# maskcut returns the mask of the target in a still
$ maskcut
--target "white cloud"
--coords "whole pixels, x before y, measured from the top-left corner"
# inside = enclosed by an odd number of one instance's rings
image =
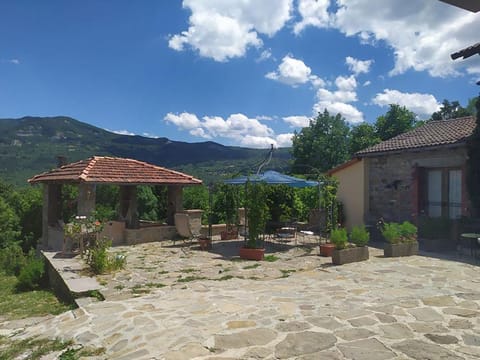
[[[309,124],[310,118],[309,118],[305,116],[287,116],[289,117],[285,117],[282,119],[292,127],[305,127],[309,126]]]
[[[158,139],[160,137],[157,135],[151,134],[147,132],[143,132],[145,133],[142,133],[142,136],[150,138]]]
[[[314,111],[317,113],[323,112],[326,108],[331,115],[341,114],[347,122],[354,124],[364,121],[362,113],[356,108],[352,105],[347,103],[337,102],[320,101],[314,105]]]
[[[133,136],[137,134],[131,132],[127,130],[110,130],[106,129],[106,130],[116,134],[123,135]]]
[[[10,59],[9,62],[13,64],[18,65],[20,64],[20,61],[17,59]]]
[[[358,36],[361,41],[371,43],[383,41],[394,50],[395,64],[389,75],[401,74],[410,69],[417,71],[427,71],[433,76],[447,76],[457,74],[458,67],[469,66],[458,62],[453,62],[450,58],[450,54],[477,42],[480,31],[480,13],[475,14],[450,6],[439,1],[397,0],[385,0],[380,3],[370,0],[336,0],[339,7],[333,17],[332,26],[337,28],[348,36]]]
[[[292,145],[292,137],[295,135],[292,133],[288,133],[284,134],[281,134],[277,135],[276,140],[277,147],[291,147]]]
[[[281,63],[278,67],[276,71],[270,72],[265,75],[266,78],[273,80],[295,87],[299,85],[304,84],[310,82],[316,87],[324,86],[325,82],[317,76],[311,74],[311,68],[306,65],[302,60],[296,59],[288,55],[283,58]]]
[[[201,56],[208,57],[218,61],[225,61],[231,58],[244,56],[249,47],[262,47],[262,41],[258,34],[264,34],[268,36],[272,36],[283,27],[289,19],[292,8],[292,0],[279,0],[275,1],[265,0],[183,0],[183,6],[191,11],[188,30],[171,36],[169,40],[169,47],[178,51],[184,50],[187,45],[198,51]]]
[[[301,84],[307,83],[310,79],[311,71],[310,67],[306,66],[304,62],[287,55],[282,59],[282,63],[278,66],[277,71],[271,72],[266,74],[266,78],[274,80],[293,86],[297,86]]]
[[[200,137],[205,139],[222,138],[233,140],[237,144],[254,147],[263,147],[266,143],[270,144],[272,143],[276,145],[274,138],[274,131],[269,127],[262,123],[257,119],[248,117],[243,114],[232,114],[226,119],[219,116],[205,116],[200,119],[194,114],[188,113],[183,113],[179,115],[168,113],[164,118],[165,121],[176,125],[179,129],[188,131],[190,135]]]
[[[430,94],[412,93],[403,93],[397,90],[385,89],[383,93],[378,93],[373,99],[373,103],[383,107],[388,106],[391,104],[397,104],[405,107],[418,115],[430,115],[434,112],[440,110],[440,105],[434,96]]]
[[[314,113],[323,112],[326,108],[330,114],[335,115],[339,113],[345,118],[347,122],[354,123],[363,122],[363,115],[357,108],[349,103],[357,101],[357,95],[356,91],[357,83],[356,78],[352,75],[348,77],[340,76],[336,78],[335,83],[337,90],[333,91],[323,88],[318,89],[316,94],[317,102],[313,107]]]
[[[294,25],[294,33],[299,34],[304,28],[308,26],[321,27],[327,27],[329,23],[329,17],[328,8],[330,4],[330,0],[298,0],[298,11],[302,17],[302,20]]]
[[[273,144],[275,148],[278,147],[275,139],[268,137],[264,137],[247,135],[247,136],[241,138],[240,141],[240,145],[242,146],[256,148],[268,148]]]
[[[260,55],[257,59],[257,60],[255,61],[260,62],[264,61],[272,57],[272,53],[271,53],[270,49],[266,49],[268,50],[263,50]]]
[[[365,87],[370,85],[372,83],[370,82],[372,81],[368,80],[364,82],[363,85]]]
[[[172,123],[181,129],[190,130],[192,130],[199,127],[200,125],[200,121],[195,114],[187,113],[185,112],[178,115],[172,114],[174,113],[169,113],[165,116],[164,120],[168,122]]]
[[[368,73],[373,62],[373,60],[359,60],[355,58],[349,56],[347,57],[346,58],[346,63],[348,66],[350,71],[351,71],[356,75],[360,74],[361,73]]]

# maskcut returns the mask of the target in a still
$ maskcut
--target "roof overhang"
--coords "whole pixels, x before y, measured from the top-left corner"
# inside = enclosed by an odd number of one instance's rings
[[[472,12],[476,12],[480,11],[480,1],[478,0],[439,0],[441,1],[449,4]]]

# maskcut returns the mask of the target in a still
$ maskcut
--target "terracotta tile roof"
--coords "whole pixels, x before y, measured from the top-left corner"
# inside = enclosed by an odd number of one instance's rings
[[[77,183],[79,182],[136,185],[200,185],[202,181],[186,174],[132,159],[93,156],[95,157],[65,165],[61,167],[35,176],[27,181],[32,184],[43,182],[51,182],[64,183],[72,182]]]
[[[355,154],[357,156],[366,156],[379,153],[412,149],[417,149],[438,146],[451,145],[464,143],[467,137],[471,135],[476,126],[476,122],[473,116],[454,119],[434,121],[430,121],[419,127],[370,147],[360,151]]]

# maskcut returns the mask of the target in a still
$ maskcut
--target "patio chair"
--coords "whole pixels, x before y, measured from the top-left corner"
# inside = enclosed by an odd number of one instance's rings
[[[175,225],[177,232],[182,238],[183,242],[190,247],[195,239],[195,242],[200,235],[201,225],[200,220],[192,220],[187,213],[175,213],[174,217]]]
[[[276,242],[280,244],[281,245],[286,245],[293,241],[295,241],[294,242],[296,246],[297,240],[297,231],[296,227],[292,226],[286,226],[279,228],[276,230],[275,237]]]

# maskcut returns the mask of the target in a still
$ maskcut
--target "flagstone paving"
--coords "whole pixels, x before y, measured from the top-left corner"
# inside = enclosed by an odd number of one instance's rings
[[[274,253],[279,259],[273,262],[249,262],[234,260],[232,243],[214,246],[213,252],[183,251],[179,248],[153,243],[114,249],[127,253],[128,266],[124,271],[97,278],[104,288],[105,301],[85,303],[81,308],[56,316],[40,319],[26,327],[4,322],[0,327],[11,329],[12,338],[23,338],[35,336],[70,339],[81,345],[106,348],[105,359],[397,359],[475,359],[480,357],[480,278],[477,266],[462,262],[422,256],[399,258],[383,258],[379,249],[370,248],[370,261],[331,267],[328,259],[319,257],[316,248],[290,248]]]

